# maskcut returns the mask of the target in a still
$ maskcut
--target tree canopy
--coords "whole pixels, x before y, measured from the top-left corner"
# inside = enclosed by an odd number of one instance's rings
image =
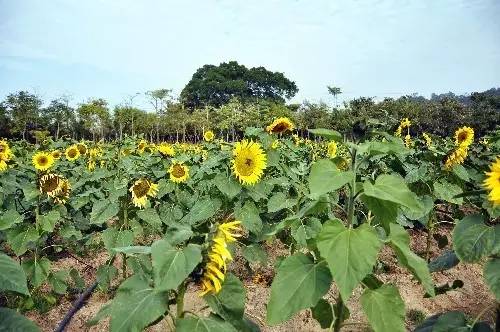
[[[284,103],[286,99],[292,98],[298,91],[296,84],[292,81],[285,77],[283,73],[269,71],[263,67],[248,68],[239,64],[235,61],[231,61],[226,63],[222,63],[218,66],[212,65],[205,65],[197,70],[182,91],[180,97],[185,106],[191,109],[206,106],[211,106],[218,107],[227,103],[233,98],[236,97],[244,103],[258,99],[268,100],[279,103]]]

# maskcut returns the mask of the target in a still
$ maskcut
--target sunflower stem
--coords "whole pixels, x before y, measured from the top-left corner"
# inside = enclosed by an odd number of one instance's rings
[[[179,287],[178,287],[176,299],[177,308],[176,313],[177,311],[176,319],[182,319],[184,315],[184,297],[186,289],[186,285],[183,281]]]
[[[353,176],[351,181],[349,193],[348,208],[347,221],[349,228],[351,228],[353,223],[355,199],[356,197],[356,172],[357,168],[356,163],[357,150],[353,148],[352,149],[352,153],[351,151],[352,159],[351,169],[353,172]]]

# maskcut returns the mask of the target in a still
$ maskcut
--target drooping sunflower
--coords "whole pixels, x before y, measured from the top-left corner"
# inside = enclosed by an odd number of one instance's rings
[[[40,177],[39,182],[39,190],[42,194],[46,194],[50,197],[53,198],[55,202],[60,204],[64,204],[69,197],[71,187],[68,180],[64,177],[60,175],[52,173],[44,175]]]
[[[333,158],[336,157],[338,148],[337,142],[333,141],[330,141],[327,146],[327,154],[329,158]]]
[[[70,194],[71,188],[69,181],[67,179],[63,178],[60,184],[60,188],[61,188],[60,192],[54,197],[53,196],[54,202],[55,202],[59,204],[65,204],[68,199]]]
[[[93,159],[89,159],[87,162],[87,170],[91,172],[95,170],[96,165],[96,161]]]
[[[54,159],[59,160],[61,158],[62,154],[60,150],[56,149],[57,150],[53,150],[51,153],[51,155],[52,155]]]
[[[424,132],[422,135],[425,141],[425,143],[428,149],[429,148],[432,146],[432,139],[429,134],[428,134]]]
[[[254,185],[259,181],[263,174],[265,168],[267,167],[266,162],[266,155],[259,143],[251,141],[244,140],[236,143],[233,150],[232,168],[233,172],[240,182],[245,185]]]
[[[488,198],[490,202],[492,202],[494,206],[500,205],[500,157],[497,157],[495,161],[490,165],[490,171],[485,173],[487,177],[484,181],[483,184],[486,189],[489,190]]]
[[[207,130],[203,135],[204,140],[208,142],[212,141],[215,137],[214,133],[210,130]]]
[[[294,125],[289,118],[285,117],[280,117],[272,122],[271,124],[266,127],[266,131],[270,133],[282,133],[287,131],[291,131],[294,129]]]
[[[8,165],[7,165],[6,161],[3,160],[1,156],[0,157],[0,172],[6,171],[8,169]]]
[[[406,136],[405,134],[405,138],[404,143],[407,148],[411,148],[412,144],[411,137],[408,133]]]
[[[141,154],[143,153],[148,144],[146,140],[142,139],[141,139],[138,144],[137,147],[137,151]]]
[[[466,156],[467,158],[468,151],[467,147],[464,145],[462,145],[457,148],[451,152],[451,153],[447,158],[445,162],[445,168],[449,170],[450,169],[455,165],[457,165],[462,164],[465,160]]]
[[[225,275],[227,268],[227,262],[232,260],[232,256],[230,252],[227,248],[227,244],[234,242],[241,236],[238,232],[242,229],[238,226],[242,223],[239,221],[233,221],[220,224],[214,237],[212,240],[212,245],[208,253],[204,271],[201,281],[201,291],[199,295],[203,296],[207,294],[217,294],[222,288],[223,283],[225,279]]]
[[[172,145],[166,142],[163,142],[158,145],[157,149],[160,154],[165,157],[171,157],[175,155],[175,151]]]
[[[79,158],[80,154],[80,152],[77,146],[76,145],[72,145],[65,150],[65,155],[67,160],[70,161],[74,161]]]
[[[88,150],[88,156],[91,158],[95,158],[102,157],[103,152],[102,148],[98,147],[93,147]]]
[[[168,172],[170,175],[170,180],[174,182],[175,183],[179,183],[186,182],[189,177],[189,168],[185,165],[176,161],[173,161],[170,167],[169,166]]]
[[[12,157],[13,155],[9,145],[7,141],[5,140],[0,140],[0,160],[7,161],[9,161]]]
[[[473,128],[465,126],[463,126],[455,131],[455,136],[454,134],[455,140],[455,145],[458,146],[464,145],[468,147],[469,146],[473,143],[474,137],[474,132]]]
[[[78,143],[77,142],[76,146],[80,154],[80,155],[85,156],[87,154],[88,148],[86,144],[82,142]]]
[[[411,124],[410,120],[407,118],[405,118],[401,120],[399,125],[395,133],[395,136],[400,137],[402,136],[402,130],[406,128],[407,129],[407,133],[409,136],[409,128]]]
[[[134,184],[130,187],[129,191],[131,192],[132,196],[132,201],[135,206],[140,208],[144,208],[146,204],[147,200],[147,196],[151,197],[155,197],[158,191],[158,184],[152,183],[150,180],[142,178],[134,182]]]
[[[52,167],[54,164],[54,158],[51,154],[51,153],[40,151],[35,154],[32,159],[32,162],[35,168],[36,169],[40,171],[45,171]]]

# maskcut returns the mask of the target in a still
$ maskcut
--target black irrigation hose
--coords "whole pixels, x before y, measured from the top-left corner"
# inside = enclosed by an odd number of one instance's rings
[[[73,305],[71,309],[67,313],[56,329],[55,332],[63,332],[73,317],[83,306],[85,301],[90,297],[92,293],[95,289],[97,287],[98,283],[96,280],[94,283],[87,288]]]

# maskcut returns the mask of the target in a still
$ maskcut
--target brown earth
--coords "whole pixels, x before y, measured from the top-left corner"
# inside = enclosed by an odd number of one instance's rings
[[[492,323],[494,319],[494,298],[483,281],[481,264],[461,264],[450,270],[433,274],[435,284],[440,285],[460,278],[464,283],[463,288],[430,298],[423,298],[424,290],[408,271],[398,266],[397,261],[391,249],[386,247],[381,251],[379,259],[384,265],[384,272],[377,274],[382,281],[394,283],[398,288],[405,303],[407,311],[420,312],[426,316],[450,310],[459,310],[474,318],[485,309],[482,319]],[[270,286],[273,276],[273,265],[277,257],[289,254],[287,249],[281,242],[277,241],[266,245],[269,260],[266,266],[252,266],[253,272],[246,267],[242,258],[237,256],[230,269],[244,282],[247,291],[246,312],[248,317],[259,325],[263,331],[291,332],[296,331],[321,331],[319,324],[312,318],[310,310],[304,310],[285,323],[271,327],[265,325],[266,305],[270,295]],[[91,319],[109,299],[108,295],[100,291],[96,291],[85,306],[74,316],[66,331],[107,331],[109,320],[100,321],[98,325],[90,327],[86,325],[87,320]],[[76,268],[89,285],[95,278],[95,268],[103,264],[108,257],[104,252],[77,260],[70,256],[53,263],[53,269]],[[59,322],[70,308],[76,297],[64,296],[55,308],[46,313],[42,314],[33,311],[26,314],[33,320],[45,331],[53,331]],[[351,314],[342,331],[370,331],[360,306],[359,299],[362,290],[359,286],[347,303]],[[209,312],[205,303],[197,294],[196,286],[191,285],[186,293],[185,306],[186,310],[204,314]],[[424,253],[426,244],[426,232],[422,231],[410,230],[412,249],[417,253]],[[146,331],[167,331],[171,330],[167,322],[163,321]],[[338,296],[334,285],[324,297],[331,302]],[[437,231],[451,241],[450,228],[442,227]],[[431,249],[432,257],[437,256],[444,249],[438,249],[434,240]],[[408,314],[406,325],[409,331],[415,327],[415,323]],[[122,264],[118,259],[115,264],[118,269]]]

